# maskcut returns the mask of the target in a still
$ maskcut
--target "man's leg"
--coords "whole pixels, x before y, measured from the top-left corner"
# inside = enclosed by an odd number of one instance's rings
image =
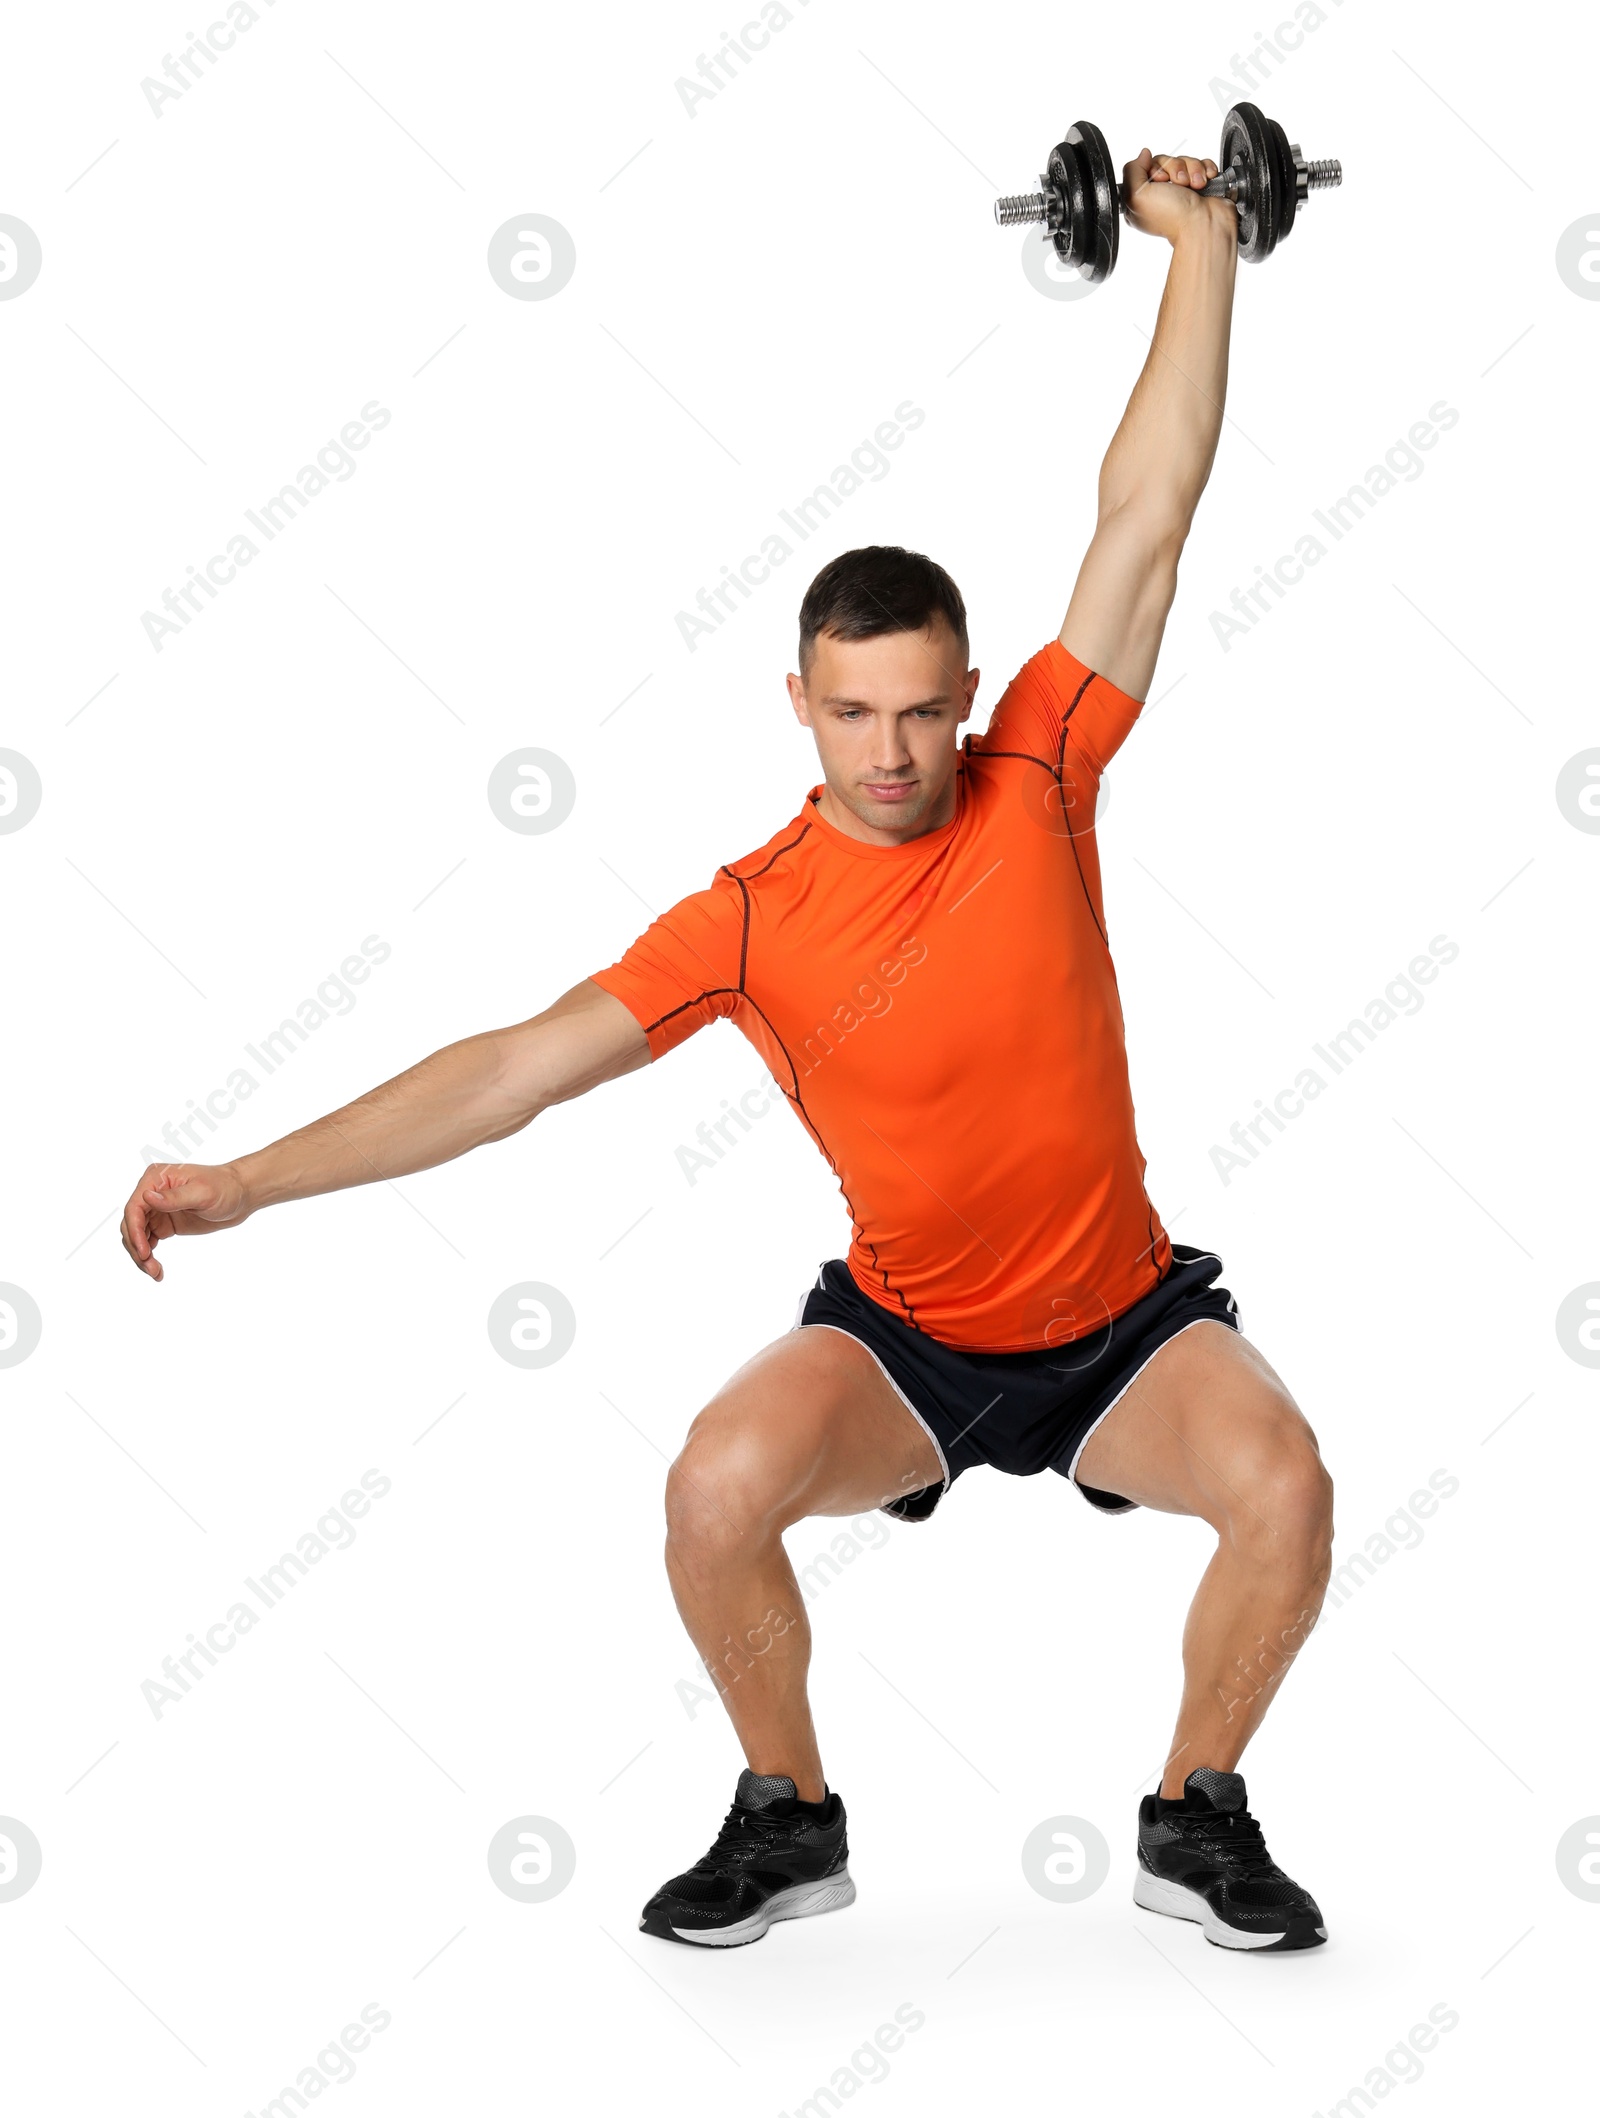
[[[1264,1357],[1228,1326],[1207,1319],[1186,1329],[1161,1348],[1087,1443],[1077,1467],[1079,1482],[1158,1510],[1200,1516],[1214,1527],[1220,1541],[1190,1607],[1183,1640],[1185,1680],[1180,1714],[1159,1792],[1170,1799],[1182,1795],[1185,1776],[1199,1766],[1231,1772],[1319,1612],[1331,1569],[1332,1487],[1309,1425]]]
[[[667,1483],[667,1566],[679,1612],[720,1690],[752,1771],[792,1777],[801,1801],[821,1801],[826,1788],[805,1689],[811,1639],[803,1600],[781,1540],[783,1530],[808,1515],[855,1515],[942,1480],[942,1467],[932,1442],[863,1346],[835,1329],[813,1326],[792,1332],[760,1353],[731,1379],[696,1419]]]

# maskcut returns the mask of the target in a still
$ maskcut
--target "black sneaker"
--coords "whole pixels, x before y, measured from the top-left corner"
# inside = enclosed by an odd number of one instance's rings
[[[801,1803],[791,1777],[758,1775],[746,1768],[740,1775],[734,1801],[714,1845],[694,1867],[666,1883],[646,1904],[639,1923],[641,1930],[666,1940],[717,1947],[737,1946],[759,1940],[775,1922],[838,1909],[853,1902],[856,1889],[848,1873],[845,1807],[837,1793],[830,1792],[822,1804]]]
[[[1290,1950],[1319,1946],[1328,1939],[1323,1917],[1312,1897],[1283,1873],[1268,1855],[1259,1823],[1247,1812],[1245,1780],[1239,1774],[1199,1768],[1187,1776],[1181,1806],[1146,1796],[1140,1803],[1135,1902],[1143,1908],[1200,1923],[1206,1939],[1219,1947],[1247,1950]]]

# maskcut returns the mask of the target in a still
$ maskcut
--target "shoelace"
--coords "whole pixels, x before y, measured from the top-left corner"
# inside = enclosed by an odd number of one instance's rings
[[[1209,1857],[1241,1875],[1256,1875],[1276,1871],[1276,1866],[1266,1848],[1260,1825],[1247,1810],[1226,1812],[1200,1812],[1166,1819],[1178,1823],[1184,1835]]]
[[[712,1846],[696,1867],[702,1871],[713,1871],[746,1865],[764,1853],[792,1829],[796,1820],[770,1817],[762,1812],[746,1810],[734,1805],[730,1810]]]

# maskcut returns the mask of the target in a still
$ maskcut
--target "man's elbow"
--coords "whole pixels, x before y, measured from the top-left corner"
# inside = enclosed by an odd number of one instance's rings
[[[529,1024],[485,1033],[477,1040],[483,1048],[484,1063],[477,1087],[483,1118],[491,1128],[486,1139],[497,1141],[514,1135],[561,1098],[561,1084],[544,1039],[528,1034]]]
[[[523,1128],[543,1112],[650,1062],[649,1040],[628,1011],[609,995],[592,988],[566,996],[553,1008],[527,1022],[491,1034],[495,1049],[489,1077],[493,1101],[504,1122],[500,1138]]]
[[[1164,494],[1137,493],[1109,502],[1102,499],[1096,535],[1109,548],[1150,571],[1174,573],[1192,525],[1194,509],[1177,497]]]

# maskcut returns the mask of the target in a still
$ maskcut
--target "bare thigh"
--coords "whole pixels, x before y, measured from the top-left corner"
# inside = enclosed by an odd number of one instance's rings
[[[1284,1384],[1259,1351],[1229,1326],[1207,1319],[1178,1334],[1159,1349],[1086,1444],[1076,1470],[1081,1484],[1126,1496],[1151,1509],[1199,1516],[1220,1527],[1245,1512],[1271,1524],[1279,1498],[1287,1511],[1309,1488],[1314,1499],[1324,1483],[1315,1435]]]
[[[795,1522],[808,1515],[853,1515],[942,1481],[943,1468],[931,1439],[889,1383],[873,1357],[859,1342],[829,1327],[807,1325],[772,1343],[735,1373],[695,1419],[676,1469],[684,1480],[716,1486],[721,1505],[735,1521]]]

